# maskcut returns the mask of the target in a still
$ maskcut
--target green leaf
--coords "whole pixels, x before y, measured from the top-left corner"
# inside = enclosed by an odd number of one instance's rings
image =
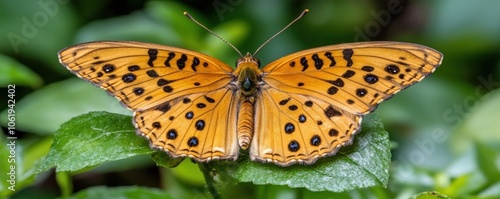
[[[500,133],[498,133],[498,129],[500,129],[500,122],[498,122],[498,113],[500,109],[500,88],[492,91],[477,101],[475,105],[465,118],[454,134],[453,148],[458,152],[462,152],[469,147],[472,147],[473,142],[471,140],[486,144],[492,146],[497,146],[494,148],[500,149]]]
[[[353,190],[345,192],[334,193],[332,192],[324,191],[320,192],[304,191],[303,190],[301,194],[303,199],[307,199],[328,198],[367,198],[386,199],[390,199],[395,198],[394,196],[390,196],[390,192],[386,189],[381,187],[371,187],[369,188],[365,188]]]
[[[298,187],[303,187],[313,191],[327,191],[340,192],[367,187],[378,186],[386,187],[389,176],[389,166],[391,161],[390,144],[388,134],[383,128],[381,121],[374,114],[365,117],[362,127],[362,131],[355,136],[354,142],[351,146],[342,148],[335,156],[327,158],[322,158],[312,165],[294,165],[287,167],[280,167],[273,164],[267,164],[248,161],[248,157],[236,164],[224,164],[228,166],[221,167],[217,164],[211,165],[222,175],[225,173],[240,182],[251,182],[255,184],[263,184],[286,185],[293,188]]]
[[[494,184],[493,185],[486,188],[478,194],[479,197],[484,198],[488,198],[486,197],[493,198],[500,198],[500,182],[498,182]]]
[[[103,112],[93,112],[73,118],[62,126],[54,135],[54,140],[49,153],[43,161],[37,172],[45,171],[55,166],[57,171],[78,171],[88,167],[96,166],[105,162],[117,160],[143,154],[150,154],[154,152],[149,147],[146,139],[141,138],[137,136],[131,122],[131,117],[122,115]]]
[[[433,191],[431,192],[424,192],[417,195],[411,198],[414,199],[447,199],[451,198],[447,196],[438,192]]]
[[[0,54],[0,87],[6,87],[10,84],[15,84],[18,86],[22,85],[23,86],[28,86],[34,88],[41,86],[43,82],[40,76],[35,73],[25,66],[13,59],[4,55]]]
[[[35,170],[48,152],[50,147],[51,139],[50,137],[46,138],[24,138],[19,140],[14,137],[8,139],[4,136],[0,134],[0,173],[5,174],[6,178],[15,177],[15,182],[13,181],[1,180],[0,185],[0,198],[14,193],[11,189],[15,189],[16,192],[30,185],[35,181]],[[16,173],[12,176],[6,174],[12,172]],[[14,166],[14,170],[10,168]],[[15,184],[12,186],[11,182]]]
[[[456,177],[452,180],[448,187],[439,191],[451,197],[456,197],[473,194],[480,190],[483,187],[487,185],[487,180],[486,178],[481,172],[477,171],[472,171],[471,173],[467,173]]]
[[[236,52],[225,43],[218,38],[212,35],[207,33],[205,37],[201,40],[204,45],[200,48],[197,47],[198,51],[209,54],[211,56],[215,57],[224,62],[230,64],[228,65],[234,67],[235,56],[236,57],[240,56]],[[250,28],[248,24],[243,21],[235,20],[223,23],[222,23],[215,27],[213,31],[220,35],[220,36],[234,45],[239,46],[250,32]]]
[[[77,42],[83,42],[103,40],[126,40],[146,42],[157,43],[159,44],[180,45],[181,39],[178,38],[183,34],[154,20],[142,11],[137,11],[126,15],[111,18],[103,20],[98,20],[85,26],[77,33]],[[182,17],[182,12],[178,14]]]
[[[15,179],[18,175],[16,170],[11,168],[12,166],[16,166],[14,161],[16,161],[15,154],[15,148],[11,150],[11,140],[7,140],[3,133],[0,136],[0,156],[1,160],[0,167],[0,171],[5,177],[0,182],[0,196],[2,198],[14,193],[16,187],[14,186],[16,182]]]
[[[73,38],[73,32],[77,24],[77,20],[81,20],[82,16],[76,16],[76,9],[67,3],[70,1],[51,1],[24,2],[8,1],[3,1],[0,7],[0,24],[2,24],[2,28],[0,28],[0,34],[3,37],[0,43],[0,52],[4,52],[7,54],[16,54],[16,57],[22,57],[28,63],[32,63],[34,67],[38,68],[38,71],[45,71],[49,75],[55,72],[62,74],[66,72],[64,68],[60,66],[56,57],[56,53],[70,42]]]
[[[178,180],[193,185],[199,185],[201,186],[205,184],[205,181],[203,175],[198,168],[197,164],[192,162],[188,157],[188,161],[183,161],[187,158],[171,158],[166,152],[162,151],[156,151],[151,155],[154,161],[156,162],[157,166],[161,166],[166,168],[170,168],[169,172]]]
[[[489,146],[481,143],[476,143],[476,162],[481,171],[491,184],[492,184],[499,181],[500,177],[499,162],[500,164],[500,152]]]
[[[103,90],[94,86],[87,82],[76,78],[72,78],[67,80],[62,81],[51,84],[26,96],[22,99],[16,102],[16,129],[21,131],[39,134],[51,134],[57,130],[61,124],[71,118],[91,111],[95,111],[99,110],[124,114],[131,114],[129,111],[122,107],[116,99],[110,96]],[[6,126],[8,121],[6,117],[0,117],[1,124]],[[4,110],[0,115],[7,115],[7,110]]]
[[[178,45],[181,47],[188,49],[196,50],[195,48],[203,44],[199,41],[200,33],[206,34],[207,32],[200,27],[196,24],[190,21],[187,17],[183,15],[182,11],[187,11],[196,18],[203,20],[205,17],[198,17],[196,10],[191,9],[183,4],[173,1],[148,1],[145,5],[144,11],[147,15],[153,19],[158,22],[158,26],[161,26],[175,32],[174,36],[170,35],[167,37],[161,36],[165,39],[164,44],[171,45]]]
[[[75,194],[68,199],[86,199],[107,198],[129,198],[152,199],[169,199],[174,198],[168,194],[158,189],[153,188],[149,188],[137,187],[134,186],[130,187],[117,187],[113,188],[107,187],[94,187],[86,189]]]
[[[178,166],[186,158],[171,158],[169,155],[162,151],[155,151],[151,156],[158,166],[160,166],[168,168],[173,168]]]

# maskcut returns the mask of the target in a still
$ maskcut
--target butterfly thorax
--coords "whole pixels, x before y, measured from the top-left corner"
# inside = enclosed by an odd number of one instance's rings
[[[260,63],[258,59],[254,58],[249,52],[244,57],[240,59],[236,62],[237,68],[235,73],[238,78],[238,86],[239,94],[244,98],[253,98],[256,94],[259,85],[258,83],[260,74],[262,73],[259,68]]]

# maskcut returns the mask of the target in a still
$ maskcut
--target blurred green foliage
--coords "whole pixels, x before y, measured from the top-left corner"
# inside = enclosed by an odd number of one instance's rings
[[[9,156],[12,152],[8,135],[8,107],[1,107],[0,122],[5,136],[0,136],[0,197],[23,198],[52,198],[70,195],[74,198],[138,197],[149,198],[210,198],[210,190],[197,166],[186,160],[175,168],[157,167],[149,156],[140,156],[92,166],[76,173],[55,173],[51,170],[36,174],[54,139],[53,135],[63,123],[74,117],[93,111],[105,111],[124,114],[131,114],[102,90],[76,78],[57,62],[57,52],[63,48],[81,42],[103,40],[128,40],[150,42],[184,48],[205,53],[232,65],[239,56],[231,48],[186,18],[182,13],[186,11],[244,52],[252,52],[263,42],[298,15],[304,8],[310,8],[310,13],[264,47],[257,55],[263,65],[287,54],[312,47],[366,40],[391,40],[424,44],[444,53],[444,62],[433,75],[381,104],[376,112],[381,118],[394,146],[388,186],[357,189],[338,193],[324,191],[313,192],[306,189],[275,185],[256,185],[249,182],[242,182],[227,189],[219,190],[224,198],[442,198],[448,196],[454,198],[500,198],[500,125],[498,121],[500,110],[500,22],[500,2],[493,0],[468,1],[464,0],[419,1],[377,0],[331,1],[323,0],[305,1],[252,1],[236,0],[190,1],[48,0],[26,1],[7,0],[0,3],[0,70],[1,102],[9,100],[7,85],[15,84],[16,129],[18,137],[14,151],[16,163],[16,192],[9,190]],[[210,176],[217,180],[225,176]]]

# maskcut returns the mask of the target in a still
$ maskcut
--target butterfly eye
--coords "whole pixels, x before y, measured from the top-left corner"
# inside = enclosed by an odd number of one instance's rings
[[[260,66],[260,60],[255,58],[253,58],[252,61],[256,63],[260,69],[261,64]]]
[[[235,67],[239,67],[237,66],[244,60],[242,59],[238,59],[237,61],[236,59],[235,66]]]

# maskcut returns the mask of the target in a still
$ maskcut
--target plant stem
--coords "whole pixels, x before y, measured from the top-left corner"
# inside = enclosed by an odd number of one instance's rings
[[[208,165],[204,163],[198,163],[200,170],[203,174],[206,182],[209,193],[211,194],[214,199],[221,199],[221,197],[217,190],[215,186],[215,182],[210,174],[210,169]]]

